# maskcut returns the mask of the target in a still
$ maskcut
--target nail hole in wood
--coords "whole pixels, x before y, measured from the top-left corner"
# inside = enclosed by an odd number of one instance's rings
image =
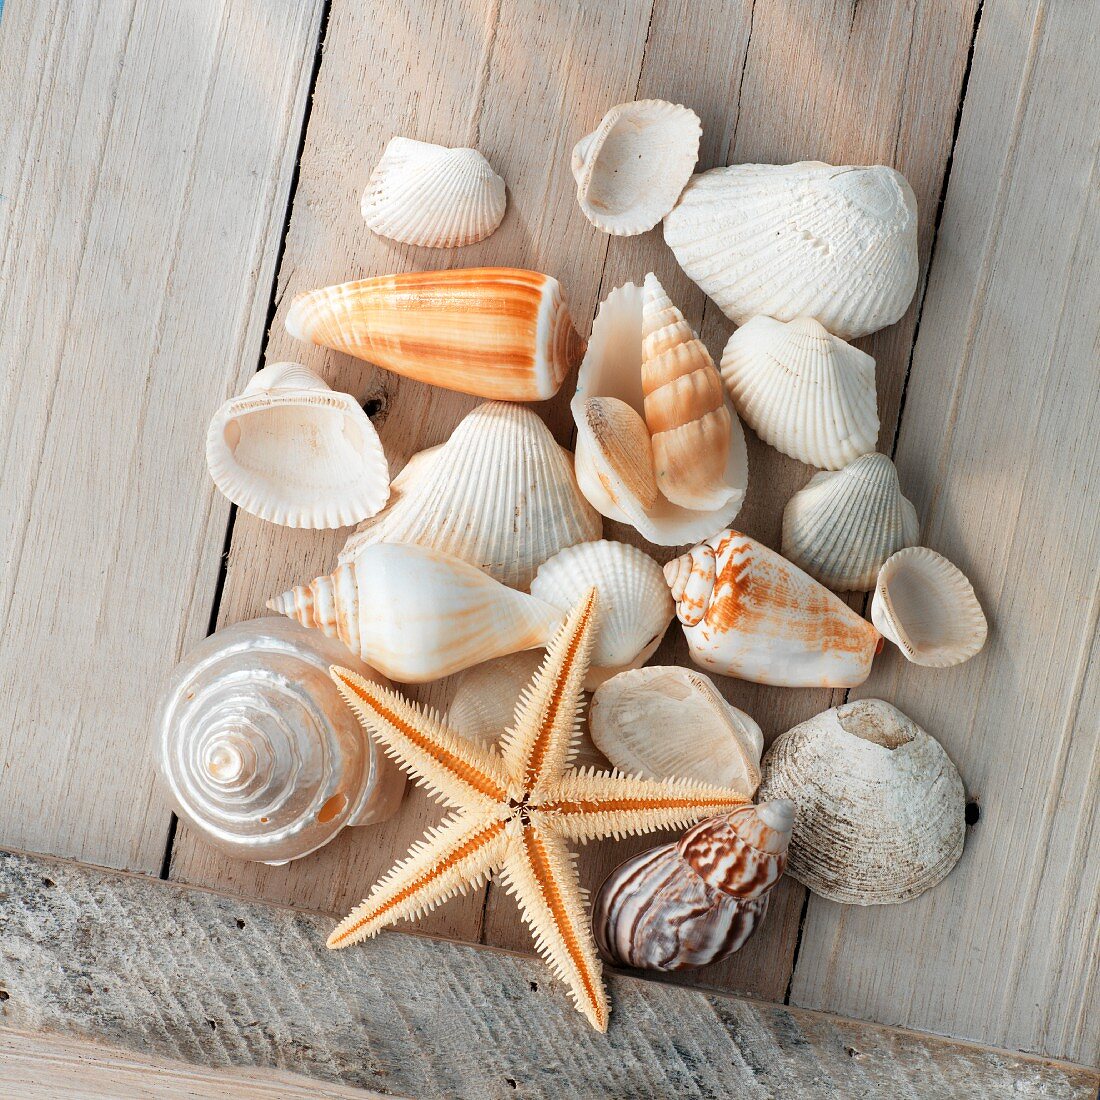
[[[364,402],[362,407],[369,418],[373,419],[381,414],[385,408],[386,404],[385,399],[381,397],[373,397],[368,399]]]
[[[972,826],[978,823],[981,815],[980,805],[976,801],[967,801],[964,812],[964,819],[967,826]]]

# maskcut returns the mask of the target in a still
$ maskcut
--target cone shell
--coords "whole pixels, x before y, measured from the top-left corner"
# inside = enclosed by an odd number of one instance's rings
[[[983,648],[987,634],[987,622],[971,584],[962,572],[943,556],[925,547],[910,547],[895,554],[886,561],[879,573],[871,613],[876,627],[901,649],[906,658],[916,664],[932,667],[947,667],[967,661]]]
[[[270,522],[296,528],[336,528],[353,524],[381,510],[390,494],[388,463],[375,428],[353,396],[332,391],[320,377],[296,363],[278,363],[258,371],[242,394],[225,403],[212,418],[207,435],[206,452],[209,473],[220,491],[239,508]]]
[[[379,542],[408,543],[431,547],[476,566],[508,586],[526,590],[540,565],[564,548],[600,538],[602,519],[581,494],[574,475],[572,454],[560,447],[540,418],[526,407],[497,402],[481,405],[465,417],[445,444],[421,453],[397,476],[389,508],[360,526],[341,552],[340,563],[351,561],[363,547]]]
[[[362,196],[362,214],[369,227],[380,235],[406,244],[439,248],[452,248],[475,243],[490,235],[501,223],[506,209],[505,183],[481,153],[471,148],[450,148],[396,136],[389,143]]]
[[[714,553],[714,581],[709,593],[704,588],[710,557],[700,546],[664,568],[671,587],[692,595],[687,603],[681,598],[677,609],[693,661],[707,670],[759,683],[799,687],[853,687],[865,681],[881,642],[878,631],[834,595],[776,552],[736,531],[726,530],[706,541]]]
[[[640,234],[654,227],[673,207],[697,163],[702,126],[697,115],[688,108],[661,100],[646,100],[617,105],[606,114],[597,129],[580,140],[572,153],[572,171],[577,184],[577,200],[588,221],[607,233],[624,236]]]
[[[763,745],[762,730],[746,713],[727,703],[712,681],[702,674],[680,666],[651,666],[621,673],[607,680],[594,694],[588,715],[594,743],[609,761],[623,772],[653,779],[686,778],[733,788],[751,799],[760,781],[759,763]]]
[[[722,356],[722,375],[738,413],[762,440],[795,459],[823,469],[840,469],[874,448],[879,430],[874,359],[827,332],[816,320],[803,317],[785,324],[768,317],[755,317],[731,336]]]
[[[889,167],[835,167],[815,161],[786,165],[742,164],[694,175],[664,222],[664,237],[684,270],[739,326],[758,314],[789,321],[801,316],[815,317],[831,332],[849,338],[873,332],[900,319],[912,299],[918,279],[916,202],[904,176]]]
[[[614,964],[661,971],[693,969],[722,959],[742,947],[766,915],[770,891],[784,871],[795,806],[785,799],[757,806],[749,805],[692,827],[678,842],[649,850],[619,866],[602,885],[594,901],[592,923],[597,945],[605,958]]]
[[[286,317],[286,329],[296,338],[355,356],[401,375],[441,387],[495,400],[538,401],[554,396],[566,375],[583,357],[585,345],[573,327],[558,280],[536,272],[506,268],[473,268],[456,270],[388,275],[327,287],[296,296]]]
[[[557,609],[529,595],[511,590],[471,565],[426,547],[382,543],[367,547],[352,562],[339,566],[331,576],[324,576],[269,601],[268,608],[342,641],[351,651],[395,680],[407,683],[429,682],[501,655],[547,645],[566,617]]]
[[[720,483],[727,499],[718,507],[695,510],[673,502],[660,491],[655,470],[648,466],[653,450],[648,444],[642,376],[643,342],[643,290],[632,283],[613,291],[599,308],[571,407],[577,428],[576,475],[583,494],[603,516],[630,524],[650,542],[660,545],[679,545],[703,538],[730,521],[740,508],[748,483],[746,447],[740,424],[726,407],[730,417],[727,455]]]
[[[782,554],[827,587],[835,591],[868,591],[874,588],[879,569],[892,554],[919,541],[919,523],[913,504],[901,494],[896,468],[888,457],[879,453],[864,454],[838,472],[821,472],[814,476],[807,486],[790,498],[783,514]]]
[[[599,592],[599,625],[594,642],[585,687],[590,691],[618,672],[641,666],[656,650],[674,614],[674,606],[660,566],[639,548],[605,540],[580,544],[562,551],[541,566],[531,586],[531,594],[567,613],[593,585]]]
[[[942,880],[956,863],[963,849],[965,796],[959,773],[938,742],[892,705],[877,699],[863,699],[826,711],[780,735],[764,759],[760,798],[792,798],[799,808],[789,855],[789,873],[819,895],[839,902],[864,905],[897,903],[914,898]]]

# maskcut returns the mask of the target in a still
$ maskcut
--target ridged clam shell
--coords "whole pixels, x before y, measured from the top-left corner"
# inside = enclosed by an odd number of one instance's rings
[[[871,610],[872,619],[881,633],[899,647],[908,660],[928,667],[947,667],[967,661],[983,648],[987,635],[987,622],[971,583],[959,569],[941,555],[925,547],[917,546],[898,551],[885,562],[879,573]]]
[[[674,606],[660,566],[640,549],[623,543],[602,540],[579,544],[561,551],[542,565],[531,584],[531,594],[567,613],[592,585],[598,589],[600,602],[599,623],[585,687],[591,691],[617,672],[641,666],[656,650],[674,614]]]
[[[739,415],[761,439],[791,457],[823,469],[839,469],[875,448],[879,430],[874,358],[827,332],[816,320],[806,317],[784,323],[762,315],[747,322],[731,336],[722,355],[721,373]]]
[[[389,507],[357,528],[340,554],[341,563],[349,561],[365,546],[379,542],[408,543],[431,547],[474,565],[510,587],[526,590],[540,565],[566,547],[600,538],[602,519],[581,494],[574,475],[572,455],[560,446],[535,412],[518,405],[496,402],[478,406],[461,421],[447,442],[415,457],[395,481]]]
[[[585,344],[572,324],[558,280],[536,272],[509,268],[471,268],[442,271],[386,275],[314,290],[295,297],[286,317],[286,329],[295,338],[344,352],[412,379],[493,400],[538,401],[552,397],[584,354]]]
[[[364,191],[361,204],[363,217],[374,232],[399,242],[426,247],[452,248],[475,243],[490,235],[501,223],[506,209],[505,183],[481,153],[471,148],[450,148],[396,136],[389,142]]]
[[[913,504],[901,494],[896,468],[887,456],[877,453],[864,454],[838,472],[822,471],[788,501],[783,513],[782,554],[833,591],[868,591],[874,588],[880,567],[895,552],[919,541],[919,522]]]
[[[593,741],[612,764],[624,772],[656,779],[683,777],[734,788],[751,799],[760,781],[759,764],[763,746],[762,731],[749,715],[728,703],[708,677],[682,666],[651,666],[621,673],[607,680],[594,694],[588,714]]]
[[[789,856],[789,873],[816,893],[835,901],[861,905],[898,903],[916,897],[942,880],[956,863],[963,849],[965,796],[959,773],[938,742],[892,705],[879,699],[863,699],[826,711],[780,735],[764,758],[760,798],[790,798],[799,806]]]
[[[596,129],[579,141],[572,152],[572,171],[577,183],[577,200],[588,221],[609,234],[631,236],[650,230],[671,210],[692,173],[698,157],[701,129],[699,117],[690,109],[661,100],[644,100],[613,106]]]
[[[390,493],[388,462],[374,426],[353,396],[331,390],[318,375],[297,364],[279,362],[258,372],[241,395],[226,402],[213,417],[207,434],[206,453],[208,468],[217,488],[234,504],[266,521],[295,528],[337,528],[354,524],[382,509]]]
[[[801,316],[814,317],[833,333],[849,338],[873,332],[899,320],[912,298],[918,279],[916,202],[903,175],[887,167],[837,167],[813,161],[786,165],[740,164],[694,175],[664,222],[664,236],[684,271],[739,325],[758,314],[789,321]]]

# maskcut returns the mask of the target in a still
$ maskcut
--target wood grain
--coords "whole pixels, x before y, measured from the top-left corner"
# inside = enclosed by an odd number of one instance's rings
[[[2,470],[0,474],[0,788],[0,837],[4,842],[151,872],[160,866],[170,815],[154,790],[149,748],[154,696],[165,671],[206,631],[228,509],[206,478],[201,441],[211,412],[256,365],[318,25],[320,3],[224,1],[216,4],[12,4],[0,24],[0,329]]]

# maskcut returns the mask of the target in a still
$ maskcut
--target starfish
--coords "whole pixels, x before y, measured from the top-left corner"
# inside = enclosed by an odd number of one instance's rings
[[[747,802],[738,792],[689,780],[658,781],[626,776],[617,771],[575,770],[569,765],[577,747],[585,676],[596,626],[597,592],[593,587],[575,607],[548,648],[544,662],[518,700],[512,726],[503,732],[499,747],[478,746],[451,729],[434,714],[347,669],[332,666],[331,675],[361,723],[405,770],[453,811],[437,828],[431,829],[332,933],[327,946],[337,949],[372,936],[400,919],[414,919],[455,895],[484,885],[495,871],[516,899],[540,953],[570,990],[577,1007],[599,1031],[606,1031],[610,1011],[587,914],[586,893],[580,883],[568,843],[643,833],[666,827],[683,827]]]

